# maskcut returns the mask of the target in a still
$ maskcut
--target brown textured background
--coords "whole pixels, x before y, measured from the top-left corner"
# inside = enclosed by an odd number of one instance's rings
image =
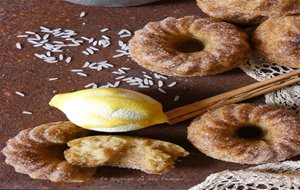
[[[56,0],[1,0],[0,5],[0,41],[1,46],[0,59],[0,150],[4,147],[7,140],[15,135],[24,128],[33,127],[44,123],[66,119],[62,113],[48,106],[48,102],[53,95],[52,91],[56,89],[59,93],[82,89],[85,85],[91,82],[104,83],[112,79],[111,73],[104,71],[100,73],[88,71],[89,77],[84,78],[70,72],[69,69],[80,68],[86,60],[108,60],[116,66],[127,66],[133,68],[134,73],[140,73],[143,69],[133,62],[124,57],[116,59],[111,58],[117,48],[116,37],[112,47],[87,58],[85,55],[81,54],[82,48],[74,48],[68,53],[73,59],[71,63],[67,65],[63,63],[53,64],[48,64],[33,56],[33,54],[42,50],[33,48],[25,39],[16,38],[17,34],[22,34],[26,31],[39,31],[39,26],[45,26],[53,29],[60,27],[77,31],[81,36],[101,37],[100,29],[106,27],[110,28],[108,35],[115,35],[121,28],[126,28],[132,31],[142,28],[148,21],[157,21],[169,16],[179,17],[189,15],[206,16],[197,8],[195,0],[165,0],[146,6],[123,8],[105,8],[80,6]],[[25,175],[16,173],[12,167],[4,164],[4,156],[0,153],[0,189],[7,189],[186,189],[197,184],[205,179],[209,174],[227,169],[238,169],[246,167],[238,164],[227,163],[210,158],[197,151],[186,139],[186,129],[190,121],[173,126],[162,125],[126,134],[154,138],[172,142],[182,146],[192,154],[177,163],[177,167],[169,173],[161,176],[155,175],[148,175],[136,170],[123,169],[106,167],[99,168],[94,180],[85,184],[52,183],[48,181],[31,179]],[[162,102],[166,111],[176,107],[228,91],[255,82],[238,69],[212,77],[178,78],[171,79],[178,82],[177,86],[168,90],[168,94],[161,94],[155,88],[143,90],[123,84],[121,87],[141,91]],[[21,91],[26,93],[27,97],[20,97],[14,94],[15,91]],[[16,42],[21,42],[24,46],[22,50],[18,50],[15,46]],[[34,115],[25,115],[20,113],[24,110],[32,111]],[[49,82],[47,79],[53,77],[60,77],[58,81]],[[173,97],[178,94],[182,97],[174,104]],[[88,14],[82,18],[78,17],[82,10]],[[257,101],[263,101],[260,97]]]

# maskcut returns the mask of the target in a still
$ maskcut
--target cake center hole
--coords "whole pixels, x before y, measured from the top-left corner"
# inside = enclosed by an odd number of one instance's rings
[[[174,45],[175,49],[180,52],[185,53],[189,53],[198,52],[204,49],[204,45],[201,41],[194,38],[184,38],[176,40],[176,41]]]
[[[243,126],[236,131],[236,135],[241,138],[249,140],[256,140],[262,138],[264,134],[262,128],[254,125],[245,125],[247,126]]]

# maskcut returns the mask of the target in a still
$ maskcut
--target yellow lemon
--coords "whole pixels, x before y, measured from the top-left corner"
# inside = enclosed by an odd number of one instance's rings
[[[49,104],[65,113],[69,120],[80,127],[92,130],[106,132],[123,132],[135,130],[158,124],[167,122],[167,116],[163,113],[162,106],[159,102],[150,97],[135,91],[113,88],[99,88],[95,89],[89,89],[68,93],[55,95],[51,100]]]

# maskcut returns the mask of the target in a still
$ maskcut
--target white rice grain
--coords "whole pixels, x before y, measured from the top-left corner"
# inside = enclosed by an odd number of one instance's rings
[[[181,98],[179,97],[181,96],[177,95],[175,96],[173,101],[175,102],[179,100]]]
[[[166,91],[161,88],[158,88],[158,90],[162,93],[166,94]]]
[[[90,39],[86,37],[82,36],[81,38],[87,41],[91,40]]]
[[[99,31],[102,32],[102,33],[108,31],[110,29],[106,28],[104,28]]]
[[[26,111],[22,111],[22,113],[28,115],[32,115],[32,112]]]
[[[18,43],[20,42],[16,43],[16,48],[18,49],[22,49],[22,47],[20,43]]]
[[[176,82],[172,82],[172,83],[167,86],[169,87],[173,87],[178,83]]]
[[[89,76],[85,73],[77,72],[79,73],[75,73],[80,76],[86,77]]]
[[[118,34],[121,38],[128,37],[130,37],[132,35],[130,31],[126,29],[123,29],[119,31]]]
[[[98,43],[98,41],[96,40],[91,44],[94,46],[96,46]]]
[[[84,17],[86,14],[85,12],[81,12],[80,14],[80,18]]]
[[[25,94],[21,92],[17,91],[15,91],[15,94],[19,95],[17,96],[25,97]]]
[[[27,31],[24,33],[29,34],[35,35],[36,33],[35,32]]]
[[[86,50],[89,54],[93,55],[94,53],[94,51],[92,49],[88,48],[86,48]]]
[[[94,38],[90,38],[88,42],[89,43],[93,43],[94,42]]]
[[[52,31],[48,28],[43,26],[40,26],[40,29],[43,30],[48,31]]]
[[[26,38],[30,36],[26,35],[19,35],[16,37],[21,38]]]
[[[85,62],[85,65],[84,63],[83,68],[89,67],[90,63],[89,62]]]
[[[85,84],[84,88],[88,88],[92,87],[93,88],[97,88],[97,84],[95,83],[91,83],[86,85]]]
[[[50,35],[49,34],[45,34],[43,37],[43,40],[47,40],[48,39]]]
[[[82,69],[72,69],[69,71],[74,72],[84,72],[84,70]]]
[[[48,81],[54,81],[60,79],[58,78],[48,78]]]
[[[99,51],[99,49],[93,46],[90,46],[89,48],[95,51]]]
[[[49,81],[54,81],[60,79],[58,78],[48,78]]]
[[[167,77],[157,73],[154,73],[154,77],[157,79],[169,79]]]
[[[158,86],[159,88],[163,87],[164,84],[163,81],[159,80],[158,82]]]
[[[65,61],[66,63],[70,63],[72,59],[71,57],[67,57]]]
[[[110,39],[108,36],[104,35],[102,35],[102,38],[107,40],[111,40]]]
[[[119,80],[125,78],[127,76],[120,76],[114,79]]]
[[[91,55],[86,51],[82,51],[82,53],[86,55]]]
[[[130,70],[132,68],[125,67],[121,67],[122,70]]]
[[[142,75],[146,78],[151,79],[152,79],[154,78],[146,74]]]

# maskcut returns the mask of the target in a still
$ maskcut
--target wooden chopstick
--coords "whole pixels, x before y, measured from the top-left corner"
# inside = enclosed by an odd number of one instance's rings
[[[207,110],[216,108],[225,105],[235,103],[249,99],[257,96],[262,95],[281,88],[295,83],[300,82],[300,78],[298,76],[300,73],[300,69],[294,71],[263,81],[259,82],[237,89],[209,98],[190,104],[166,112],[170,125],[175,124],[180,122],[200,115],[207,111]]]

